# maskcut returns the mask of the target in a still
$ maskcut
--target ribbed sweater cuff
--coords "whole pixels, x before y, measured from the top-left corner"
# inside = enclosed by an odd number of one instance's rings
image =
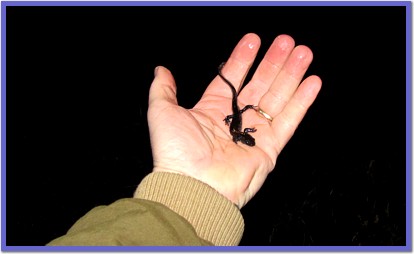
[[[168,207],[189,221],[193,226],[200,237],[211,242],[217,246],[229,246],[238,245],[241,239],[244,228],[244,222],[241,214],[238,208],[230,201],[208,185],[191,177],[185,176],[179,174],[163,172],[155,172],[146,176],[139,185],[133,197],[154,201],[161,203]]]

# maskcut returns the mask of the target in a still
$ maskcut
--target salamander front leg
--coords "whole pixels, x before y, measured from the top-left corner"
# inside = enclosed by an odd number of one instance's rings
[[[243,132],[246,134],[250,132],[255,132],[258,130],[255,128],[245,128]]]

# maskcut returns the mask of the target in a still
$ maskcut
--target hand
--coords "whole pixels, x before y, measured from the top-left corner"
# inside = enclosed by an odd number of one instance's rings
[[[291,137],[308,109],[314,101],[321,87],[321,79],[316,76],[311,76],[301,81],[313,58],[311,50],[305,46],[295,46],[292,37],[285,35],[281,35],[276,38],[258,67],[252,79],[239,94],[238,103],[241,108],[249,104],[256,105],[272,117],[274,121],[269,121],[254,110],[248,110],[243,113],[243,129],[247,127],[256,128],[256,132],[251,134],[256,140],[256,145],[252,147],[239,143],[235,144],[223,119],[232,113],[231,105],[232,95],[230,88],[217,75],[207,88],[199,102],[191,109],[182,108],[177,103],[175,82],[171,73],[164,67],[156,67],[155,78],[150,88],[149,99],[148,119],[154,163],[154,172],[163,171],[177,173],[193,177],[211,186],[241,208],[256,194],[263,184],[268,174],[274,169],[278,155]],[[260,44],[260,38],[254,34],[247,34],[242,38],[233,51],[222,71],[223,75],[239,89],[257,54]]]

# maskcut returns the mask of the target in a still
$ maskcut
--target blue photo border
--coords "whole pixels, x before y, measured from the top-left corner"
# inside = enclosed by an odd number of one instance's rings
[[[17,252],[64,252],[130,252],[134,251],[153,252],[209,252],[213,251],[234,252],[267,252],[271,251],[286,252],[346,252],[350,251],[365,252],[412,252],[412,142],[412,20],[412,5],[410,1],[238,1],[115,1],[2,1],[1,6],[1,208],[1,250]],[[406,12],[406,134],[406,246],[400,246],[245,246],[223,247],[181,247],[161,246],[151,247],[131,246],[125,247],[103,246],[99,247],[87,246],[69,246],[65,247],[49,246],[6,246],[6,213],[5,209],[6,189],[6,39],[6,6],[406,6]]]

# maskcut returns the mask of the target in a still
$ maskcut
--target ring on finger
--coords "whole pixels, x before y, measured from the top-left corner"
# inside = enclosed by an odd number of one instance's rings
[[[260,108],[258,108],[257,112],[259,113],[268,120],[271,121],[273,120],[273,117],[272,117]]]

